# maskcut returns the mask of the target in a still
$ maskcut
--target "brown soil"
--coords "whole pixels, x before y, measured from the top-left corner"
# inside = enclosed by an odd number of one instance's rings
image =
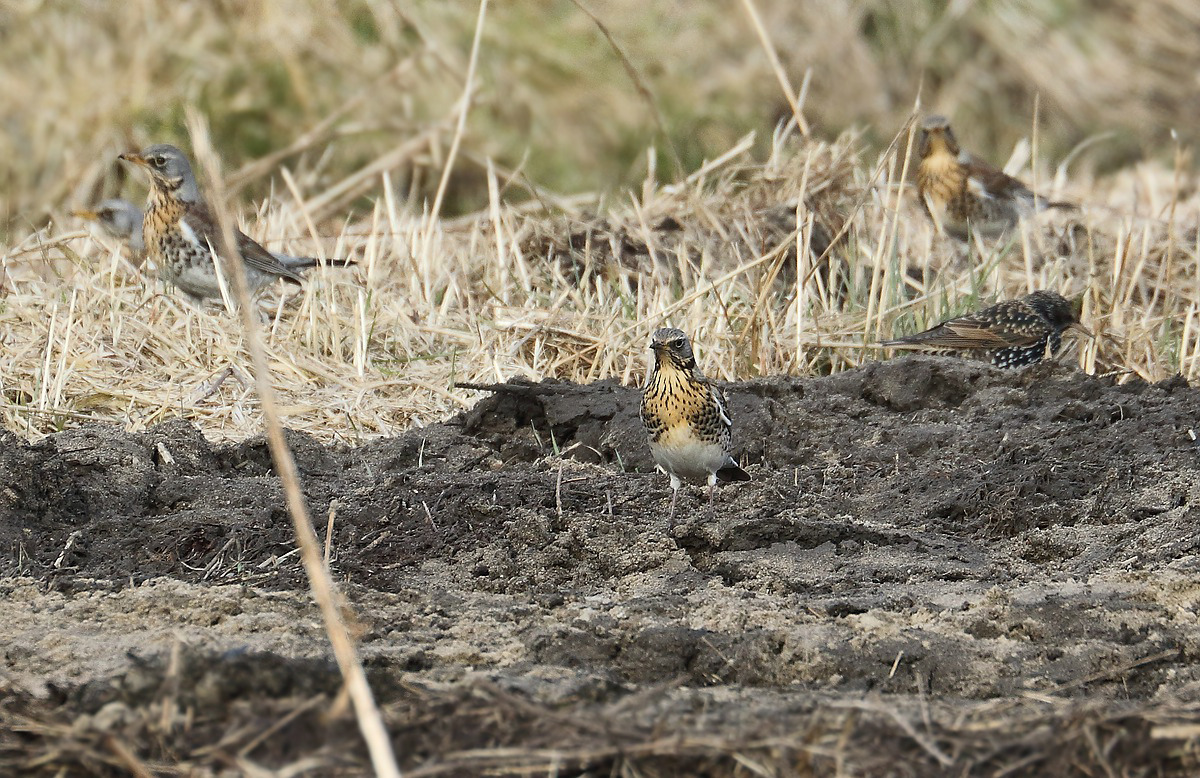
[[[667,479],[653,472],[637,416],[637,390],[616,384],[507,383],[459,418],[359,447],[326,447],[299,433],[289,436],[320,531],[334,509],[332,567],[356,612],[360,648],[407,775],[1192,775],[1200,769],[1200,449],[1195,440],[1200,393],[1180,381],[1118,384],[1051,364],[1011,373],[950,358],[908,357],[829,377],[763,379],[729,386],[739,444],[754,481],[720,488],[713,517],[696,487],[682,494],[679,527],[667,534]],[[0,774],[241,774],[256,765],[317,775],[365,775],[368,764],[303,573],[264,440],[212,445],[188,422],[176,421],[139,435],[92,425],[28,444],[9,434],[0,439],[0,589]]]

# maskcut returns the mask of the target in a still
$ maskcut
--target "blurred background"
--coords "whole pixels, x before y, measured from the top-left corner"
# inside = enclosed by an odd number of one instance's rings
[[[0,242],[8,243],[76,207],[119,193],[140,200],[146,190],[115,162],[117,152],[152,142],[174,142],[188,149],[183,106],[194,102],[207,117],[237,197],[259,201],[281,186],[275,174],[284,165],[315,192],[376,161],[389,172],[394,194],[418,211],[436,188],[463,88],[479,4],[465,0],[289,2],[141,0],[5,0],[0,3],[0,91],[6,102],[0,146]],[[831,138],[855,128],[866,151],[887,146],[916,105],[952,116],[964,145],[1001,164],[1019,138],[1032,136],[1036,104],[1037,156],[1055,164],[1086,140],[1095,139],[1072,163],[1072,170],[1102,175],[1148,157],[1173,164],[1177,144],[1190,149],[1200,114],[1200,4],[1192,0],[862,0],[754,0],[795,89],[812,73],[802,109],[814,135]],[[535,185],[554,193],[612,192],[646,177],[649,147],[657,149],[656,177],[667,182],[726,150],[750,130],[764,149],[775,124],[791,113],[742,3],[669,0],[582,0],[604,29],[571,0],[506,0],[489,5],[472,107],[443,213],[454,216],[486,205],[486,160],[492,159],[510,182],[505,198],[524,199]],[[379,193],[377,174],[351,193],[345,204],[362,212]],[[387,155],[407,142],[416,146],[391,166]],[[623,52],[639,83],[635,84],[612,43]]]

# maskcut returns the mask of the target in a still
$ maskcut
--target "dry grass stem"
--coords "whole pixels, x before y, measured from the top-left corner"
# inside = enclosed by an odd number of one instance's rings
[[[761,17],[753,0],[743,0],[743,4],[752,23],[761,45],[768,57],[771,67],[791,109],[792,116],[804,137],[811,133],[803,112],[803,101],[795,94],[785,69],[780,61],[777,51],[764,25]],[[810,83],[812,69],[806,70],[804,82],[805,87]],[[806,87],[801,95],[806,93]]]
[[[258,332],[257,310],[251,296],[244,263],[234,259],[225,264],[232,272],[236,299],[241,316],[245,342],[253,364],[255,383],[274,467],[280,478],[309,584],[322,615],[332,648],[352,700],[359,727],[367,746],[375,774],[384,778],[400,778],[390,736],[375,701],[353,641],[343,621],[335,585],[322,555],[301,488],[296,465],[286,441],[272,383],[272,372]],[[188,125],[200,167],[206,172],[212,195],[210,202],[220,230],[220,256],[230,258],[237,257],[234,225],[225,208],[225,194],[216,157],[204,119],[189,108]]]
[[[442,167],[442,173],[430,212],[430,232],[434,222],[440,217],[443,200],[445,196],[449,180],[465,130],[467,117],[470,111],[480,47],[487,12],[488,0],[480,0],[478,16],[468,64],[463,93],[459,103],[456,125],[447,157]]]

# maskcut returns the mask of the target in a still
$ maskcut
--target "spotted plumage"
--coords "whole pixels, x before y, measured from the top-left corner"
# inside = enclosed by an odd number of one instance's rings
[[[943,116],[934,115],[926,118],[922,124],[917,175],[917,187],[921,204],[935,225],[954,237],[965,240],[972,233],[988,237],[1000,235],[1026,216],[1050,208],[1075,208],[1071,203],[1049,201],[1036,195],[1018,180],[960,148],[947,119]]]
[[[1036,363],[1059,350],[1064,331],[1073,327],[1091,338],[1091,333],[1079,323],[1080,300],[1073,302],[1054,292],[1039,290],[1014,300],[1002,302],[977,312],[946,321],[924,332],[883,342],[884,346],[908,345],[944,349],[988,350],[992,352],[991,363],[1000,368],[1014,368]]]
[[[642,397],[641,416],[655,463],[670,477],[672,491],[669,524],[673,525],[678,492],[683,480],[707,482],[710,513],[713,505],[716,481],[743,481],[751,479],[732,456],[732,423],[723,392],[704,376],[698,367],[688,338],[680,329],[664,328],[654,331],[651,342],[654,363]]]
[[[143,225],[144,217],[142,209],[135,204],[122,198],[111,198],[103,201],[90,210],[76,211],[73,215],[95,222],[101,226],[107,234],[123,242],[130,250],[134,257],[143,257],[145,252],[145,245],[143,237]],[[314,257],[297,256],[272,251],[271,253],[281,264],[292,270],[301,271],[318,266],[322,262]],[[352,260],[340,259],[326,259],[324,264],[340,268],[357,264]]]
[[[120,158],[149,170],[151,182],[150,193],[142,227],[142,234],[148,256],[155,262],[164,278],[194,299],[201,300],[221,297],[213,250],[219,243],[216,221],[201,197],[189,161],[178,148],[160,143],[142,151],[122,154]],[[279,278],[295,283],[302,282],[301,270],[320,264],[317,259],[273,254],[242,232],[235,230],[236,249],[244,265],[252,295]],[[343,266],[355,264],[349,260],[329,260],[328,265]]]

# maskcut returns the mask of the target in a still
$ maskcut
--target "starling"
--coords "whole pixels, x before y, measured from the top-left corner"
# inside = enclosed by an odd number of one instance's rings
[[[1073,302],[1054,292],[1039,290],[1014,300],[1001,302],[977,312],[949,320],[923,332],[883,342],[883,346],[910,345],[943,349],[987,350],[992,352],[992,364],[1000,368],[1016,368],[1036,363],[1060,349],[1063,332],[1067,329],[1075,329],[1092,338],[1091,333],[1078,322],[1082,297]]]
[[[917,187],[921,203],[934,224],[956,238],[966,240],[969,233],[990,237],[1001,234],[1017,223],[1020,218],[1050,208],[1076,208],[1072,203],[1048,201],[1036,195],[1018,180],[960,148],[948,121],[944,116],[934,115],[926,118],[921,127]]]
[[[682,479],[693,481],[707,481],[710,516],[713,510],[715,484],[719,481],[745,481],[751,479],[732,456],[732,423],[724,393],[703,375],[698,367],[688,338],[682,330],[662,327],[653,333],[651,342],[654,364],[643,393],[641,415],[655,463],[670,477],[672,492],[668,526],[673,527],[676,504]]]

